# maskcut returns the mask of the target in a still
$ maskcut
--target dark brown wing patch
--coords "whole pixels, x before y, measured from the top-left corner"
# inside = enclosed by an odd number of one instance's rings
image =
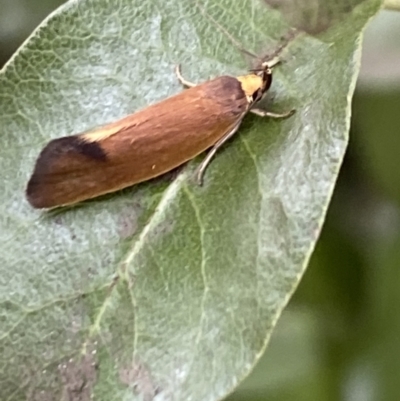
[[[48,166],[63,157],[66,157],[77,154],[83,155],[89,158],[105,162],[107,159],[106,153],[98,142],[88,142],[77,135],[55,139],[49,142],[41,152],[37,160],[34,172],[40,174],[46,172]]]

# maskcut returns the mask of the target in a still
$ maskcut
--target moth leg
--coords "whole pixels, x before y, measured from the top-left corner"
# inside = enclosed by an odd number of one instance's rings
[[[215,155],[219,148],[235,134],[239,127],[242,121],[241,119],[234,127],[234,128],[226,133],[221,139],[216,142],[197,169],[196,175],[197,181],[200,186],[203,184],[203,180],[205,171],[212,159]]]
[[[197,84],[191,82],[186,80],[182,75],[181,72],[181,68],[179,64],[175,67],[175,73],[178,79],[182,85],[190,88],[196,86]]]
[[[251,108],[250,112],[257,115],[261,117],[280,118],[286,118],[291,116],[295,113],[295,109],[293,109],[287,112],[283,113],[276,113],[263,110],[256,108],[252,109]]]

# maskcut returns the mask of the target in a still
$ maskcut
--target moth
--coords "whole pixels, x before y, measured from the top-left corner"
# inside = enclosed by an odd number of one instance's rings
[[[221,76],[197,85],[186,80],[181,74],[180,67],[176,67],[177,79],[189,89],[102,127],[91,131],[55,139],[49,142],[40,153],[27,186],[26,195],[29,202],[34,208],[50,208],[72,204],[133,185],[161,175],[183,164],[209,149],[208,153],[197,170],[197,182],[202,183],[205,170],[219,148],[237,132],[246,114],[250,112],[263,117],[284,118],[292,115],[294,110],[279,114],[258,109],[257,105],[272,84],[272,69],[280,60],[276,57],[270,61],[261,63],[259,67],[242,76]]]

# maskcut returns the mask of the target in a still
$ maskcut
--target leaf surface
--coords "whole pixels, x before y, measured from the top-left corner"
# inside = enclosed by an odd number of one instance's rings
[[[38,154],[48,140],[102,125],[182,90],[173,73],[174,65],[181,62],[186,78],[199,82],[223,74],[244,74],[249,64],[216,22],[250,50],[259,54],[274,53],[293,26],[303,28],[288,17],[287,10],[275,9],[260,1],[213,0],[200,7],[193,1],[86,0],[67,3],[42,24],[0,74],[0,167],[3,179],[0,207],[0,322],[0,398],[10,400],[94,399],[99,400],[216,400],[229,393],[250,370],[264,350],[277,319],[299,281],[316,243],[347,144],[350,119],[350,104],[359,67],[361,32],[370,17],[379,10],[379,0],[328,2],[333,6],[321,15],[327,22],[308,32],[297,32],[282,52],[283,63],[274,70],[274,82],[263,107],[278,112],[296,108],[295,116],[281,121],[248,116],[234,139],[224,146],[206,172],[204,187],[197,187],[192,176],[200,157],[178,172],[74,207],[47,212],[32,210],[24,197],[24,189]]]

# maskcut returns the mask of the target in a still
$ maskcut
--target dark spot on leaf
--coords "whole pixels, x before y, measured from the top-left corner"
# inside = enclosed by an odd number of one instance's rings
[[[31,401],[52,401],[56,398],[54,393],[48,390],[37,389],[35,390],[30,389],[27,394],[26,400]]]
[[[136,232],[138,228],[138,220],[141,213],[142,208],[139,202],[134,201],[132,205],[123,209],[120,213],[119,218],[119,234],[122,239],[127,239],[132,237]]]
[[[58,365],[58,370],[62,386],[62,394],[61,399],[71,401],[88,401],[92,399],[93,388],[96,382],[97,376],[97,366],[95,356],[97,351],[93,348],[89,348],[83,357],[70,359],[67,361]]]
[[[132,388],[135,393],[144,401],[150,401],[159,393],[159,389],[152,380],[151,375],[147,368],[139,362],[133,361],[131,366],[126,367],[119,370],[119,375],[121,382]]]

